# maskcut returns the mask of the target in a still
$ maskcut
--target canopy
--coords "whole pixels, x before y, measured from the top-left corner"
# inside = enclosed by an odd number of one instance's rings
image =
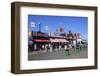
[[[69,42],[65,39],[59,39],[60,42]]]
[[[34,40],[32,41],[35,42],[33,41],[37,42],[49,42],[49,40],[38,39],[36,39]]]
[[[50,38],[50,42],[69,42],[65,39],[54,39]]]

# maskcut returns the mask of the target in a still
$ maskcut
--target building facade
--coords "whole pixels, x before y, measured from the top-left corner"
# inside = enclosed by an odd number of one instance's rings
[[[74,48],[76,44],[77,44],[79,39],[81,39],[79,33],[73,33],[70,31],[67,33],[60,34],[59,36],[49,36],[48,33],[46,33],[38,31],[39,32],[35,31],[31,31],[33,32],[30,32],[30,36],[29,37],[30,41],[28,42],[31,42],[27,45],[29,46],[29,51],[43,51],[43,50],[52,52],[54,50],[58,50],[70,48],[69,47],[69,44],[71,48],[72,47],[74,46]]]

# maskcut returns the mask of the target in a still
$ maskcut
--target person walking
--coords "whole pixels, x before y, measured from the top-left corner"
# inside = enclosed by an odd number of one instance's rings
[[[70,54],[69,50],[70,52],[70,48],[69,44],[67,44],[67,48],[65,50],[65,55],[67,56],[71,55]]]

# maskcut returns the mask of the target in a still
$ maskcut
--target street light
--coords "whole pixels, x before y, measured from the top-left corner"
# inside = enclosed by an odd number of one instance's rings
[[[39,32],[41,32],[41,23],[40,22],[38,23],[39,27]]]

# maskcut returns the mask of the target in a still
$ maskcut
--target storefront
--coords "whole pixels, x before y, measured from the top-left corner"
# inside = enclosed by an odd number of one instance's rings
[[[56,38],[50,38],[50,42],[51,48],[50,46],[50,51],[55,50],[59,50],[68,48],[67,47],[67,43],[69,42],[65,39],[59,38],[60,37]]]
[[[47,50],[48,49],[49,39],[46,37],[40,37],[36,36],[38,37],[33,37],[33,41],[32,39],[33,43],[33,51],[34,51]]]
[[[30,46],[31,51],[36,51],[47,50],[48,48],[49,39],[47,33],[40,32],[32,31],[32,43],[31,48]]]

